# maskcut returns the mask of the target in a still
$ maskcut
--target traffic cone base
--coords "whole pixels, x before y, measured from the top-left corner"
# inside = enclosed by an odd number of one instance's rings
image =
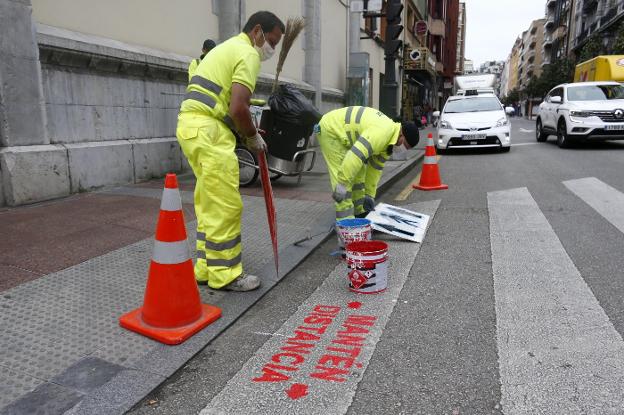
[[[221,308],[206,304],[201,304],[201,314],[199,318],[190,324],[184,326],[172,328],[163,328],[151,326],[145,323],[142,317],[143,306],[120,317],[119,322],[122,327],[158,341],[170,345],[176,345],[183,342],[207,326],[221,317]]]
[[[444,190],[448,189],[448,185],[444,184],[440,184],[442,185],[428,187],[419,185],[413,185],[412,188],[424,191],[440,190]]]

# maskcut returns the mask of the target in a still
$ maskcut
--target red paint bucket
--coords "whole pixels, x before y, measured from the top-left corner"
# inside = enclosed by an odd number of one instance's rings
[[[385,242],[372,240],[370,241],[360,241],[348,243],[346,247],[347,275],[350,291],[365,294],[373,294],[381,292],[387,288],[388,261],[388,246]]]

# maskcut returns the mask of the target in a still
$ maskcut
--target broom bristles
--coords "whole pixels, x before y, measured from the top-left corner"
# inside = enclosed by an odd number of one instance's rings
[[[288,53],[298,36],[305,26],[305,19],[302,17],[296,17],[294,18],[289,18],[287,21],[286,27],[276,69],[276,74],[273,86],[272,92],[276,91],[278,84],[279,75],[281,72]]]

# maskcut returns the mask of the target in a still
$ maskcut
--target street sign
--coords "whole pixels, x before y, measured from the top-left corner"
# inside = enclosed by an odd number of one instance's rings
[[[426,21],[422,20],[415,23],[414,28],[416,35],[422,36],[427,34],[428,30],[428,25]]]

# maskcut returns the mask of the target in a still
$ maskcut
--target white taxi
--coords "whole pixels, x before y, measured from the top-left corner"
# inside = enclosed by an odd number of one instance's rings
[[[438,118],[438,138],[436,144],[437,150],[467,148],[498,148],[504,152],[509,151],[511,146],[510,125],[508,114],[512,114],[514,110],[510,107],[505,108],[495,95],[482,95],[455,96],[449,97],[441,113],[437,111],[432,115]]]

